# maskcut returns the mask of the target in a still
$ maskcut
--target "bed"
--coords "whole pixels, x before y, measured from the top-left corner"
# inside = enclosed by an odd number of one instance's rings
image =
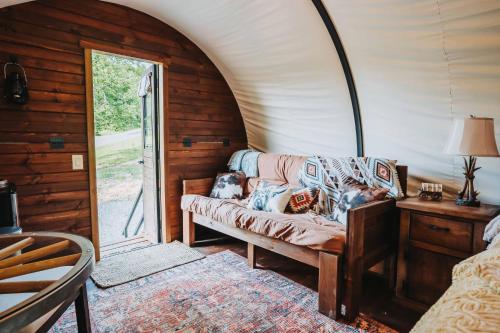
[[[500,328],[500,233],[493,240],[488,249],[457,264],[453,269],[452,284],[439,300],[425,313],[412,330],[411,333],[436,332],[499,332]]]

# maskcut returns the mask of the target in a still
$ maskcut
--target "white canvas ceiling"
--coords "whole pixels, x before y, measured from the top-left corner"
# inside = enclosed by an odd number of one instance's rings
[[[500,143],[500,1],[440,0],[407,1],[403,0],[323,0],[342,40],[353,74],[359,98],[364,135],[365,155],[391,158],[409,166],[409,171],[414,177],[443,182],[451,188],[458,188],[462,183],[461,158],[444,155],[442,151],[454,118],[471,115],[495,117],[497,142]],[[310,0],[211,0],[112,0],[117,3],[145,12],[167,23],[183,33],[205,51],[222,72],[234,93],[243,116],[250,145],[261,150],[304,154],[355,155],[356,145],[352,107],[344,75],[335,48],[320,17]],[[477,174],[477,185],[483,201],[500,204],[500,158],[480,158],[478,162],[483,168]],[[2,6],[24,1],[2,1]]]

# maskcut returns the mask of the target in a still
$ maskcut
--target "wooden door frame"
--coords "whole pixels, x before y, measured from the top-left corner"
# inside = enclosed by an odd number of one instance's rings
[[[170,241],[167,229],[167,220],[168,214],[167,195],[168,183],[166,175],[168,174],[168,151],[169,137],[168,114],[169,110],[168,103],[168,67],[170,63],[170,58],[159,54],[151,53],[132,48],[124,48],[114,45],[103,43],[97,43],[92,41],[80,40],[80,47],[84,49],[85,81],[86,107],[87,140],[88,146],[88,166],[91,221],[91,236],[95,251],[96,261],[100,260],[100,249],[98,215],[97,186],[96,179],[95,135],[94,126],[93,83],[92,60],[92,51],[96,51],[149,61],[159,65],[159,91],[161,91],[159,104],[160,108],[159,112],[160,164],[159,162],[160,174],[160,178],[158,181],[160,185],[161,219],[161,241],[164,242]]]

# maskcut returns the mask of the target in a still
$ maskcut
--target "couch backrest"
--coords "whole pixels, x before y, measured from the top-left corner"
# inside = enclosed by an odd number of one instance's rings
[[[291,155],[267,153],[262,153],[259,157],[258,162],[259,178],[288,183],[293,186],[299,185],[298,174],[308,156]]]

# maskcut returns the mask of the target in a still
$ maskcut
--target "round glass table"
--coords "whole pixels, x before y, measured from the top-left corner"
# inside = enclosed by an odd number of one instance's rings
[[[74,302],[79,332],[90,332],[90,325],[86,287],[86,282],[94,268],[95,261],[93,244],[83,237],[64,233],[46,232],[0,235],[0,332],[47,332],[69,306]]]

